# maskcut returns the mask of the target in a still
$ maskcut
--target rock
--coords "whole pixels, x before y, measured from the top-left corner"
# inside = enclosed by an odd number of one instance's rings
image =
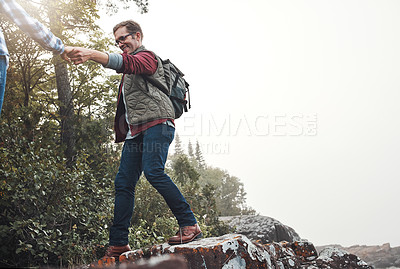
[[[188,269],[209,268],[235,269],[256,268],[315,268],[324,268],[373,269],[368,265],[356,256],[335,248],[328,248],[320,253],[319,257],[312,243],[304,240],[298,241],[291,243],[286,241],[263,244],[248,239],[245,235],[237,234],[228,234],[220,237],[208,238],[192,242],[185,244],[172,246],[166,243],[161,245],[156,245],[145,251],[139,250],[130,251],[125,253],[120,256],[120,268],[170,268],[168,267],[133,267],[136,266],[151,266],[148,264],[153,258],[146,260],[143,256],[154,257],[160,257],[165,262],[170,262],[176,268],[184,268],[182,265],[174,262],[184,262]],[[174,261],[172,257],[181,257],[180,261]]]
[[[331,248],[327,248],[322,251],[319,256],[314,263],[318,268],[338,268],[336,269],[342,268],[346,269],[361,268],[374,268],[370,266],[365,262],[355,255],[339,249],[333,247]]]
[[[313,244],[305,240],[300,240],[302,241],[297,241],[291,244],[290,246],[293,250],[297,256],[302,257],[300,258],[304,261],[311,261],[317,258],[318,256],[317,250],[316,249]]]
[[[297,233],[291,228],[270,217],[250,216],[221,217],[221,220],[242,233],[230,234],[219,237],[207,238],[180,245],[170,245],[166,243],[153,246],[144,250],[135,250],[124,253],[119,257],[119,269],[146,269],[151,268],[156,269],[160,268],[167,269],[171,268],[178,269],[196,269],[203,268],[212,269],[216,268],[229,269],[253,268],[284,269],[297,268],[306,269],[317,269],[321,268],[332,269],[369,269],[373,268],[353,253],[348,252],[335,246],[324,248],[319,255],[317,250],[312,243],[301,239]],[[381,252],[391,251],[390,245],[385,245],[380,248]]]
[[[288,241],[289,242],[299,241],[301,239],[299,235],[295,232],[295,230],[270,217],[263,216],[257,215],[245,215],[241,216],[221,217],[220,216],[220,220],[226,223],[231,227],[235,229],[235,233],[246,235],[249,239],[254,240],[260,240],[260,242],[264,244],[272,242]]]
[[[377,269],[386,268],[400,268],[400,247],[396,247],[392,248],[389,243],[387,243],[380,246],[378,245],[372,246],[360,245],[356,245],[348,247],[343,247],[340,245],[320,246],[316,248],[321,250],[327,247],[335,247],[337,248],[353,254],[359,257],[363,260]]]
[[[188,269],[188,267],[186,261],[183,257],[176,255],[163,255],[161,256],[156,257],[152,257],[149,259],[142,259],[135,263],[129,263],[125,262],[120,264],[119,269]]]
[[[103,268],[134,269],[188,269],[187,263],[183,256],[177,255],[163,255],[151,257],[148,259],[143,257],[143,250],[138,250],[134,251],[131,251],[124,254],[119,257],[119,267],[115,262],[101,263],[102,262],[93,263],[87,266],[77,267],[74,269],[99,269]],[[129,259],[126,258],[129,254]]]
[[[150,250],[150,256],[154,256],[168,254],[181,255],[186,259],[189,268],[251,268],[249,267],[245,267],[251,264],[257,268],[269,268],[264,266],[270,262],[270,255],[263,247],[254,245],[247,237],[237,234],[230,234],[220,237],[208,238],[192,242],[185,244],[172,246],[166,243],[165,244],[153,246]],[[123,254],[126,258],[127,261],[135,261],[131,258],[133,252],[128,252]],[[132,256],[136,257],[135,252]]]
[[[144,253],[142,249],[137,249],[139,250],[135,250],[127,252],[121,255],[120,254],[119,260],[120,262],[124,262],[128,261],[131,262],[135,262],[144,258]]]

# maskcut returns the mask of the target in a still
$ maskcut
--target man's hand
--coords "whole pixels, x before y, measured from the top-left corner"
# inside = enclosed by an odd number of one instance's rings
[[[94,53],[94,51],[92,50],[80,47],[72,47],[72,50],[67,54],[71,61],[76,65],[81,64],[89,60],[91,60]]]

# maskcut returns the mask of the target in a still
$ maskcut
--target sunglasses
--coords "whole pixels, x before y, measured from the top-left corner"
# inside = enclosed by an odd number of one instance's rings
[[[118,48],[119,44],[119,43],[124,42],[128,36],[136,34],[136,32],[134,33],[130,33],[126,35],[122,36],[115,41],[115,46],[117,46]]]

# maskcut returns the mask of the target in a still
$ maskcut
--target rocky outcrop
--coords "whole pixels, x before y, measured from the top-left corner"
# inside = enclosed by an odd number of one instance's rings
[[[378,245],[375,246],[357,245],[349,247],[343,247],[339,245],[334,245],[318,247],[316,248],[321,250],[327,247],[334,247],[356,255],[366,262],[371,265],[376,269],[391,268],[400,268],[400,247],[396,247],[392,248],[389,243],[387,243],[380,246]]]
[[[272,242],[288,241],[289,242],[299,241],[300,237],[295,231],[295,230],[270,217],[257,215],[245,215],[241,216],[220,217],[221,222],[222,221],[234,229],[235,233],[246,235],[249,239],[254,240],[258,240],[264,244]]]
[[[145,250],[136,250],[127,252],[121,255],[119,268],[147,269],[152,268],[198,269],[202,268],[213,269],[231,269],[264,268],[274,269],[277,268],[304,268],[313,269],[322,268],[371,269],[373,269],[356,256],[335,248],[326,248],[319,256],[312,243],[305,241],[297,241],[290,243],[286,241],[263,244],[252,241],[245,236],[240,234],[229,234],[220,237],[208,238],[185,244],[172,246],[168,244],[157,245]]]
[[[142,259],[134,263],[128,262],[124,262],[119,265],[118,269],[188,269],[188,266],[186,261],[182,256],[174,255],[161,255],[163,256],[152,257],[149,259]]]
[[[148,248],[126,252],[119,257],[119,269],[167,269],[171,268],[178,269],[221,269],[242,269],[253,268],[284,269],[288,268],[315,269],[322,268],[331,269],[369,269],[373,268],[357,256],[340,248],[333,246],[322,249],[319,254],[313,244],[303,239],[291,228],[270,217],[258,216],[237,216],[235,217],[224,217],[220,219],[236,230],[237,234],[229,234],[219,237],[207,238],[185,244],[172,246],[166,243]],[[93,264],[94,267],[114,266],[112,262],[105,264]]]

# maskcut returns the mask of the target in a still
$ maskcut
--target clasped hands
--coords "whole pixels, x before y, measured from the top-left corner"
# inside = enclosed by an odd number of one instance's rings
[[[92,54],[92,50],[80,47],[77,47],[65,46],[64,51],[61,55],[62,59],[66,60],[65,61],[74,63],[76,65],[81,64],[85,62],[90,59]]]

